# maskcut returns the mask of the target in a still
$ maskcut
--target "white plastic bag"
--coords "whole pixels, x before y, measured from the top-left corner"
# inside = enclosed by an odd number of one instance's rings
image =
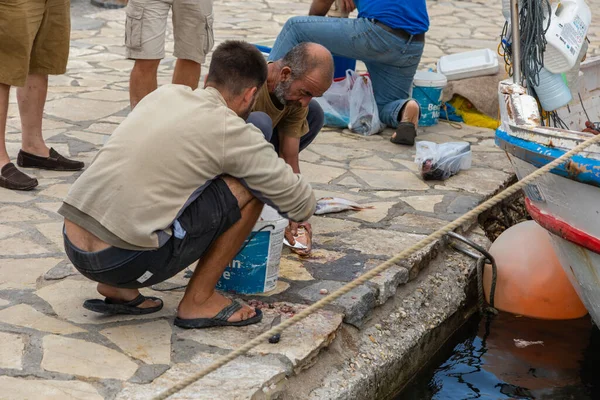
[[[472,155],[469,142],[454,142],[439,144],[433,142],[423,141],[419,141],[416,145],[416,152],[415,161],[424,180],[444,180],[457,173],[461,170],[470,169],[472,161]]]
[[[333,83],[329,90],[324,93],[322,97],[316,99],[321,106],[325,114],[325,125],[335,127],[348,128],[352,131],[366,136],[375,134],[381,131],[385,127],[381,122],[379,118],[377,105],[375,101],[371,80],[368,76],[363,76],[352,70],[348,70],[344,79]]]

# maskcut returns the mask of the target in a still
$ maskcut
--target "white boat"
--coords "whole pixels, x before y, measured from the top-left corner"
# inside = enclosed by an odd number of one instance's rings
[[[550,233],[553,246],[565,271],[597,326],[600,326],[600,146],[593,145],[564,165],[543,176],[525,189],[527,209],[533,219]],[[581,132],[587,120],[600,121],[600,57],[581,64],[583,78],[580,82],[579,95],[568,105],[556,111],[569,129],[541,127],[535,102],[520,86],[502,81],[499,90],[501,124],[496,133],[496,144],[505,150],[519,179],[559,157],[594,134]]]

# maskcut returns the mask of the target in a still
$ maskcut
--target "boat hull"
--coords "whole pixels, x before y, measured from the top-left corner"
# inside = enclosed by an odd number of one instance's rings
[[[568,169],[563,167],[541,177],[524,189],[527,199],[527,208],[533,219],[550,232],[553,246],[564,270],[596,324],[600,327],[600,188],[591,175],[584,176],[585,182],[578,181],[578,175],[570,173]],[[521,179],[555,158],[549,155],[552,149],[536,144],[529,148],[518,139],[499,131],[496,139],[499,146],[505,150],[518,178]],[[583,160],[594,164],[596,160]]]

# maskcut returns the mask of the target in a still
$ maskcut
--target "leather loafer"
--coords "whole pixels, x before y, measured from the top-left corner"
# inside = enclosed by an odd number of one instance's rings
[[[20,150],[18,154],[17,161],[18,166],[25,168],[35,168],[59,171],[78,171],[84,168],[84,163],[79,161],[71,160],[61,155],[54,149],[50,148],[50,157],[42,157],[31,154],[24,151]]]
[[[30,190],[34,188],[38,185],[37,179],[30,177],[24,173],[18,170],[13,163],[7,163],[0,171],[0,187],[13,190]]]

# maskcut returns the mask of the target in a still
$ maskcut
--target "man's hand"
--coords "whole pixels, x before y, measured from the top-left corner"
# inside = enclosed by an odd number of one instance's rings
[[[341,11],[345,13],[349,13],[353,11],[356,7],[354,1],[352,0],[342,0],[340,1],[342,9]]]
[[[332,5],[334,2],[334,0],[313,0],[313,1],[310,8],[309,13],[310,16],[325,16],[330,9]]]
[[[285,231],[285,237],[290,246],[296,246],[296,236],[300,227],[302,227],[305,231],[303,240],[299,240],[298,242],[306,246],[306,248],[292,248],[291,250],[297,254],[302,256],[306,256],[310,254],[312,247],[312,228],[310,223],[306,222],[302,223],[298,223],[291,221]]]
[[[292,235],[293,236],[297,235],[297,232],[299,227],[303,227],[306,231],[308,235],[308,236],[312,238],[312,227],[310,223],[309,222],[299,223],[291,221],[290,220],[289,226],[289,230]],[[294,244],[292,243],[290,242],[290,244]]]

